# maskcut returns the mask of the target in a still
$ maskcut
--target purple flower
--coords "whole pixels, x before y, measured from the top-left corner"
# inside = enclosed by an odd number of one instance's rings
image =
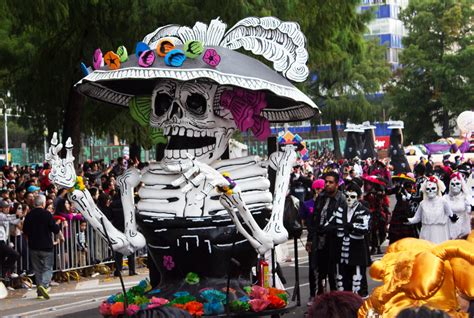
[[[221,59],[220,55],[219,55],[215,49],[207,49],[204,54],[203,59],[204,62],[211,66],[215,67],[220,63]]]
[[[173,257],[171,256],[166,255],[164,256],[163,257],[163,264],[165,268],[169,271],[173,269],[175,266],[175,262],[174,264]]]

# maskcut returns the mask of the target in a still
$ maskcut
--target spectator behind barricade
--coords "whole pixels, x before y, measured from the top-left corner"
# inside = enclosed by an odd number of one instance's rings
[[[79,213],[74,213],[71,205],[69,201],[69,200],[66,199],[59,202],[55,210],[55,215],[58,216],[63,217],[66,221],[70,222],[73,220],[82,220],[83,218],[81,214]],[[68,230],[64,231],[65,237],[70,238],[70,234]]]
[[[107,193],[103,192],[98,196],[97,205],[98,207],[101,212],[110,220],[112,219],[112,215],[111,208],[110,206],[112,202],[111,198]]]
[[[0,199],[4,201],[9,203],[11,202],[9,196],[9,191],[5,189],[6,190],[1,190],[0,193]]]
[[[39,191],[41,190],[40,188],[34,185],[31,185],[27,187],[27,192],[32,193],[35,198],[38,194],[39,196]]]
[[[46,191],[51,184],[51,182],[49,179],[49,174],[51,170],[50,167],[49,163],[44,163],[43,169],[40,170],[40,174],[39,180],[41,191]]]
[[[57,196],[57,192],[58,192],[57,188],[54,184],[50,184],[46,189],[45,194],[46,195],[48,199],[52,199],[54,201]]]
[[[311,318],[348,318],[356,318],[359,309],[363,303],[363,299],[358,295],[351,292],[343,291],[333,291],[328,293],[318,296],[309,310],[308,317]]]
[[[27,207],[28,206],[24,205],[26,208],[24,209],[22,204],[18,202],[15,202],[12,209],[10,211],[10,215],[15,215],[21,220],[17,225],[10,224],[10,243],[14,245],[15,250],[20,254],[21,258],[21,264],[17,264],[17,273],[21,272],[26,271],[27,259],[27,253],[28,253],[26,240],[22,234],[22,231],[24,218],[29,211]]]
[[[9,234],[9,229],[10,225],[18,225],[21,221],[19,214],[10,215],[10,204],[4,200],[0,200],[0,211],[1,209],[0,218],[0,264],[3,273],[3,277],[9,279],[10,277],[14,278],[19,276],[13,272],[16,263],[20,256],[20,254],[12,248],[8,242]]]
[[[414,308],[408,308],[401,310],[397,316],[397,318],[449,318],[449,315],[447,314],[443,311],[435,309],[431,309],[427,307],[423,306],[422,307]]]
[[[99,197],[99,189],[96,187],[90,187],[89,190],[89,192],[94,202],[97,204]]]
[[[16,193],[16,198],[18,202],[25,203],[25,197],[26,189],[22,186],[18,186],[15,191]]]
[[[30,264],[35,276],[38,297],[49,299],[49,294],[48,290],[52,276],[53,262],[54,258],[53,253],[53,243],[51,233],[58,234],[60,229],[58,224],[59,220],[55,222],[50,212],[44,210],[46,199],[44,195],[38,195],[35,199],[34,208],[25,218],[23,229],[24,233],[27,237],[30,253]]]
[[[290,193],[295,197],[301,202],[304,202],[306,190],[305,188],[305,184],[307,183],[306,177],[302,174],[301,167],[300,165],[296,165],[293,167],[293,171],[290,175]]]
[[[119,175],[123,174],[126,169],[126,165],[123,157],[118,157],[117,160],[117,162],[112,169],[112,173],[113,172],[115,176],[119,176]]]
[[[82,267],[86,265],[87,264],[88,248],[87,239],[86,241],[87,235],[87,222],[83,219],[80,223],[79,231],[76,235],[76,242],[78,253],[77,258],[78,262],[78,266]]]
[[[65,200],[66,200],[66,195],[67,197],[68,190],[64,188],[63,188],[58,191],[56,198],[53,202],[54,208],[56,210],[59,203]]]

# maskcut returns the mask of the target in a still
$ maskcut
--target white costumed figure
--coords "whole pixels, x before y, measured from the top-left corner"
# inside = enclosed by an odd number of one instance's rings
[[[270,122],[290,122],[310,119],[320,112],[315,104],[287,80],[303,81],[308,77],[306,39],[295,22],[284,22],[272,17],[260,18],[245,18],[226,32],[226,25],[218,19],[212,20],[209,26],[198,21],[193,28],[175,25],[160,27],[138,43],[134,54],[127,55],[125,47],[104,55],[107,66],[101,66],[102,52],[97,50],[94,56],[94,71],[90,71],[76,86],[79,92],[96,100],[129,108],[132,116],[152,138],[162,132],[167,141],[164,159],[141,170],[129,168],[118,180],[125,218],[125,230],[122,234],[108,221],[97,207],[87,189],[75,189],[68,195],[73,204],[100,233],[104,233],[103,220],[114,250],[126,255],[146,246],[153,261],[161,273],[161,295],[173,294],[182,283],[187,273],[193,272],[199,276],[202,288],[222,288],[227,276],[248,283],[251,266],[255,266],[256,252],[261,255],[288,239],[288,234],[283,225],[283,210],[291,171],[296,158],[295,145],[289,145],[270,155],[267,162],[256,156],[227,159],[226,152],[231,137],[236,130],[251,131],[259,140],[266,140],[270,133]],[[57,155],[62,147],[54,135],[47,159],[53,165],[49,178],[60,187],[73,188],[76,182],[70,139],[66,142],[67,156],[64,160]],[[261,56],[273,63],[273,70],[252,57],[239,53],[236,49],[244,49]],[[275,171],[274,192],[270,192],[269,167]],[[133,196],[134,190],[141,183],[138,202],[135,206]],[[264,218],[269,210],[271,214],[267,223]]]
[[[444,183],[434,176],[430,176],[423,184],[421,189],[423,193],[423,198],[415,214],[412,218],[409,218],[407,224],[415,224],[421,222],[420,240],[421,239],[427,240],[437,244],[441,243],[450,239],[448,222],[456,222],[457,216],[452,211],[448,202],[442,195],[445,188]]]
[[[453,213],[457,215],[459,219],[454,223],[449,223],[449,229],[450,239],[456,239],[469,234],[471,231],[471,199],[470,194],[471,192],[466,189],[466,184],[464,179],[460,172],[456,172],[451,175],[449,187],[449,193],[444,196],[450,207]]]

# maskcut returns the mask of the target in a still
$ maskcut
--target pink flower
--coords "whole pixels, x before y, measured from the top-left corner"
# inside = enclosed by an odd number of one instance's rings
[[[111,306],[113,305],[106,302],[103,302],[99,307],[99,311],[101,315],[106,316],[111,314]]]
[[[203,59],[204,62],[211,66],[215,67],[220,63],[221,59],[220,55],[219,55],[215,49],[207,49],[204,54]]]
[[[175,267],[175,262],[174,264],[173,258],[174,257],[170,256],[165,255],[164,257],[163,255],[163,265],[166,269],[170,271],[171,270]]]
[[[155,305],[155,304],[161,306],[166,304],[170,301],[164,298],[156,297],[152,297],[151,299],[151,303]]]
[[[257,285],[253,285],[252,288],[252,292],[251,290],[250,297],[253,299],[259,299],[266,300],[268,295],[268,289],[265,288]]]
[[[128,315],[130,315],[130,316],[135,314],[140,310],[140,306],[139,306],[135,304],[130,304],[129,306],[128,304],[127,311],[126,309]]]
[[[270,303],[270,301],[261,299],[253,299],[249,301],[250,306],[253,312],[258,312],[262,311],[266,309]]]

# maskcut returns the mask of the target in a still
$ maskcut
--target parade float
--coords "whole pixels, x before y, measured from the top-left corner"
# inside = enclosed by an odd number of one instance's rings
[[[230,29],[217,18],[208,25],[198,22],[192,27],[169,25],[161,27],[149,34],[131,50],[121,46],[104,54],[100,49],[95,51],[92,68],[82,65],[85,77],[75,85],[80,93],[98,101],[129,108],[131,115],[155,141],[165,136],[167,144],[163,160],[140,170],[132,167],[117,179],[125,217],[125,233],[114,228],[95,204],[87,189],[77,187],[71,140],[66,141],[66,159],[61,159],[58,154],[62,146],[54,135],[47,159],[53,167],[49,177],[57,186],[70,188],[69,199],[97,231],[109,238],[113,250],[127,255],[147,246],[149,256],[161,275],[158,287],[144,282],[123,294],[113,295],[100,306],[102,315],[140,314],[148,315],[158,308],[172,306],[186,310],[195,316],[278,314],[289,308],[286,292],[272,287],[275,282],[268,278],[269,255],[273,247],[287,241],[288,235],[283,225],[283,209],[292,167],[297,158],[295,144],[284,144],[265,161],[255,156],[228,159],[228,143],[235,130],[250,131],[260,140],[266,140],[270,133],[270,123],[285,123],[310,119],[319,112],[317,106],[288,80],[302,82],[308,77],[306,40],[297,23],[281,21],[273,17],[258,18],[250,17],[240,21]],[[274,70],[254,58],[235,51],[242,49],[262,57],[272,63]],[[252,286],[251,268],[257,265],[257,257],[260,280]],[[141,183],[139,203],[134,204],[133,190]]]

